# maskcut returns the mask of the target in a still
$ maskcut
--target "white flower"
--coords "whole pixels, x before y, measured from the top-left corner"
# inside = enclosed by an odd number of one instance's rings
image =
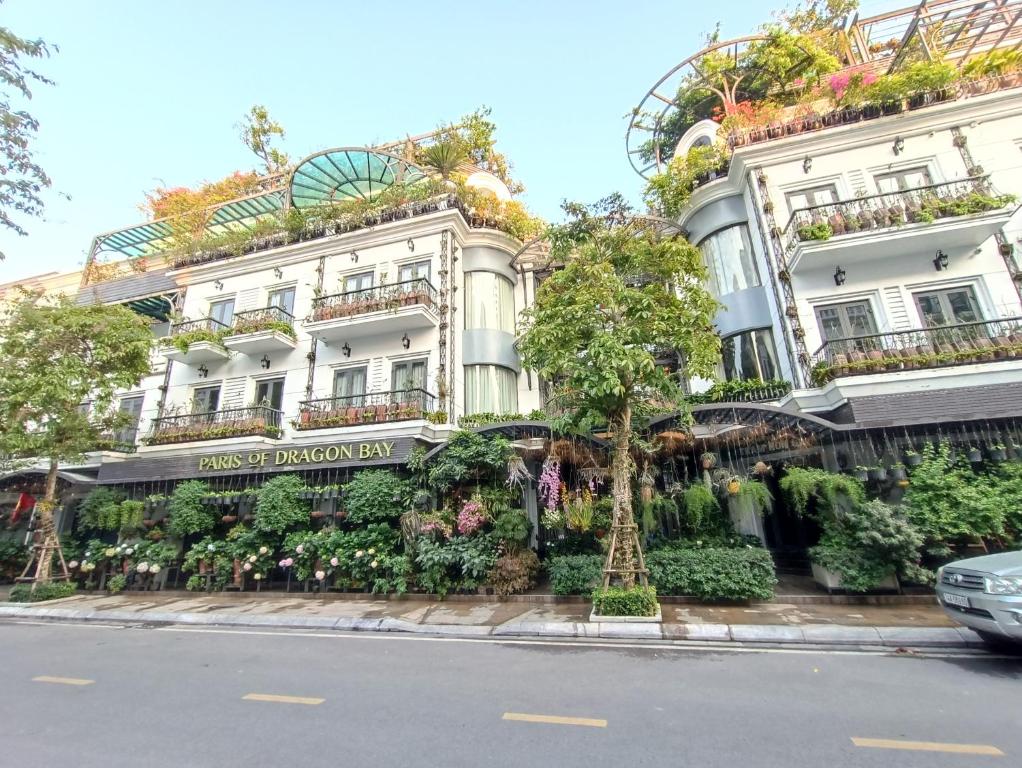
[[[370,555],[374,555],[376,552],[377,551],[373,548],[369,548],[366,552]]]
[[[326,576],[326,574],[323,570],[319,570],[315,572],[315,578],[320,581],[324,580]]]
[[[161,566],[158,564],[154,564],[149,567],[149,572],[154,575],[159,573],[161,570]]]
[[[247,572],[248,571],[250,571],[252,567],[251,563],[246,562],[243,566],[243,570]]]
[[[378,565],[378,561],[374,560],[370,563],[371,568],[375,569]]]
[[[304,545],[300,544],[298,545],[297,545],[295,550],[297,554],[302,554],[304,551]]]
[[[215,545],[213,544],[208,544],[207,547],[207,551],[211,552],[215,551]]]
[[[126,548],[124,554],[130,556],[134,554],[134,549],[129,547],[130,548]]]
[[[74,569],[79,567],[79,562],[76,560],[71,560],[68,564],[69,569]]]
[[[330,560],[330,565],[334,567],[338,567],[339,561],[337,557],[332,557]]]
[[[261,573],[257,573],[252,577],[257,581],[262,579],[262,575]]]
[[[360,558],[362,557],[364,553],[362,550],[358,550],[357,552],[356,550],[355,556],[356,558]]]
[[[259,553],[260,555],[264,555],[268,553],[268,548],[264,546],[263,546],[259,548]]]
[[[136,570],[140,573],[145,573],[149,571],[149,566],[146,562],[142,562],[137,565]]]
[[[84,554],[85,558],[86,558],[90,557],[92,553],[90,553],[92,552],[87,550]]]
[[[248,559],[250,563],[254,563],[258,560],[257,555],[251,555]]]

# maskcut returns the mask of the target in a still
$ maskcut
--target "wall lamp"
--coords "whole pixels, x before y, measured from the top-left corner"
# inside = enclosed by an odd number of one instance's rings
[[[261,367],[264,369],[269,369],[271,362],[267,355],[264,354],[260,361]]]
[[[407,241],[407,245],[410,252],[414,252],[415,248],[415,244],[413,239],[409,238]]]
[[[807,175],[811,170],[813,162],[812,157],[806,156],[803,161],[803,170]]]
[[[406,332],[402,337],[401,341],[403,346],[406,350],[410,348],[411,341]]]
[[[215,288],[219,291],[223,290],[224,286],[223,282],[220,280],[215,280],[214,283]]]
[[[933,262],[936,271],[941,271],[947,268],[949,263],[949,257],[942,250],[938,250],[934,259]]]
[[[900,155],[904,151],[905,143],[904,139],[898,135],[895,140],[893,146],[893,151],[895,155]]]
[[[833,278],[836,286],[841,286],[845,283],[846,279],[846,272],[839,265],[835,271]]]
[[[203,364],[198,367],[197,372],[199,377],[205,379],[208,375],[209,371],[205,364]]]
[[[274,274],[277,279],[282,279],[283,275],[282,271],[279,267],[275,267],[273,271],[274,271]]]
[[[347,342],[341,348],[342,353],[346,358],[350,358],[351,352],[351,348]]]
[[[359,254],[355,251],[351,251],[351,259],[352,263],[358,263],[359,258]]]

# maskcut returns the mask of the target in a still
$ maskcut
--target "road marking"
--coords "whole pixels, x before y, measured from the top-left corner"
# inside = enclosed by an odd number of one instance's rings
[[[267,694],[249,693],[242,697],[243,700],[269,702],[291,704],[300,704],[313,706],[321,704],[326,700],[322,698],[290,696],[283,695]]]
[[[597,719],[530,714],[506,712],[503,716],[503,720],[527,722],[605,728],[607,727],[607,721],[603,719]]]
[[[858,747],[886,749],[967,754],[993,756],[1004,756],[1003,752],[994,746],[986,745],[946,743],[863,738],[851,737],[853,744]]]
[[[86,686],[94,683],[94,680],[86,679],[62,677],[46,676],[38,676],[31,679],[36,682],[59,684],[78,686]]]

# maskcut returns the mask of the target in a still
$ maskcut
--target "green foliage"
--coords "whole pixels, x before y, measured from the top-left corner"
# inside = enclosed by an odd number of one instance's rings
[[[28,560],[29,550],[18,542],[13,540],[0,539],[0,581],[12,580],[21,573]]]
[[[411,490],[408,483],[400,478],[391,469],[362,470],[344,487],[345,499],[345,508],[348,513],[347,522],[351,524],[361,524],[384,521],[396,521],[407,508]]]
[[[545,566],[550,578],[551,588],[556,595],[577,595],[588,594],[601,583],[603,575],[603,562],[604,558],[600,555],[586,555],[582,554],[551,557],[546,560]]]
[[[507,463],[513,452],[509,442],[501,436],[484,436],[468,430],[460,430],[452,435],[445,448],[430,463],[426,471],[429,486],[439,491],[445,491],[471,480],[477,483],[484,479],[493,478],[506,471]]]
[[[714,174],[725,175],[729,160],[729,153],[720,145],[692,147],[685,156],[672,158],[665,171],[650,178],[645,191],[645,200],[653,208],[666,217],[676,219],[688,203],[694,190]]]
[[[255,507],[255,528],[261,532],[281,535],[286,531],[309,523],[311,509],[309,502],[301,498],[306,486],[304,482],[298,475],[284,475],[267,480],[258,491]]]
[[[997,76],[1022,69],[1022,51],[1001,48],[987,51],[986,53],[970,58],[962,70],[963,75],[970,78]]]
[[[120,513],[119,506],[124,497],[123,493],[115,489],[103,486],[98,486],[90,491],[80,502],[78,508],[79,520],[84,527],[94,530],[117,530],[120,525]]]
[[[261,105],[253,105],[245,116],[239,127],[242,141],[263,163],[265,173],[270,174],[276,173],[286,170],[289,162],[288,156],[280,150],[271,145],[275,137],[284,138],[285,132],[282,126],[271,118],[266,107]]]
[[[75,594],[77,586],[74,582],[64,581],[61,582],[36,583],[34,592],[31,584],[17,584],[11,588],[8,598],[9,602],[40,602],[65,598]]]
[[[726,548],[691,549],[670,547],[651,551],[646,558],[650,582],[656,586],[660,594],[694,596],[706,600],[767,600],[772,598],[776,579],[774,565],[769,552],[761,548],[751,547],[738,549]]]
[[[526,416],[520,413],[500,413],[484,412],[469,414],[459,417],[458,424],[462,429],[469,429],[492,424],[529,420],[536,421],[543,421],[547,418],[545,412],[537,409],[529,412]]]
[[[535,579],[540,567],[539,559],[534,551],[527,549],[515,553],[504,555],[498,558],[486,579],[494,588],[497,595],[504,596],[524,592],[535,584]]]
[[[168,529],[171,533],[182,538],[191,535],[211,532],[215,526],[217,519],[216,513],[204,504],[203,497],[209,493],[209,488],[203,481],[190,480],[178,484],[172,493],[168,507],[170,518]]]
[[[482,584],[496,563],[497,557],[495,544],[491,534],[457,537],[446,541],[438,541],[424,536],[417,542],[416,561],[419,583],[429,592],[444,597],[452,588],[473,589]]]
[[[753,379],[743,380],[739,379],[717,382],[704,392],[688,396],[689,403],[694,404],[726,402],[743,402],[759,396],[766,391],[781,393],[788,393],[792,387],[791,383],[783,380],[769,380]]]
[[[493,536],[509,551],[515,551],[525,543],[531,532],[531,522],[524,510],[516,509],[510,509],[497,514],[493,519]]]
[[[108,579],[106,583],[106,590],[112,594],[117,594],[123,591],[127,584],[127,577],[122,574],[115,574]]]
[[[738,495],[739,498],[750,502],[753,506],[757,514],[762,515],[772,508],[773,501],[773,497],[768,488],[765,484],[759,481],[750,480],[746,480],[741,483],[741,488]]]
[[[780,482],[781,489],[787,496],[797,514],[804,515],[810,512],[810,502],[816,500],[818,512],[835,516],[841,515],[853,506],[865,502],[865,490],[861,482],[850,476],[832,473],[819,469],[811,468],[789,467]]]
[[[656,615],[658,607],[656,589],[651,586],[647,587],[637,586],[629,589],[617,587],[599,588],[592,592],[592,598],[595,614],[602,616],[614,617],[618,616],[649,617]]]
[[[797,234],[800,241],[825,241],[830,239],[834,234],[833,228],[828,222],[820,221],[804,225],[798,228]]]
[[[223,338],[231,333],[230,329],[212,330],[199,328],[167,336],[160,340],[161,346],[172,346],[183,354],[187,354],[191,345],[200,342],[208,342],[223,348]]]

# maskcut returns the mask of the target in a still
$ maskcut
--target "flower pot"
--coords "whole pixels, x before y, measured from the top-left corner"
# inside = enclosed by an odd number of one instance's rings
[[[863,469],[856,469],[853,473],[854,477],[861,482],[866,482],[869,478],[869,474],[867,470]]]
[[[815,563],[811,563],[811,567],[814,580],[829,591],[836,589],[842,589],[842,580],[839,574]],[[891,574],[875,586],[874,589],[879,590],[895,590],[899,589],[899,584],[895,574]]]
[[[917,453],[911,453],[905,455],[904,459],[904,463],[908,466],[913,467],[919,466],[922,462],[923,458],[921,454]]]
[[[1005,449],[1001,448],[995,448],[990,450],[990,457],[992,461],[998,462],[1002,462],[1006,460],[1006,453]]]
[[[979,449],[975,448],[970,448],[967,453],[968,460],[972,463],[980,463],[982,460],[982,455]]]
[[[883,467],[873,467],[868,470],[868,474],[870,479],[877,482],[884,482],[887,478],[887,469]]]
[[[232,565],[232,582],[234,586],[240,589],[243,584],[243,579],[240,560],[235,558]]]
[[[226,524],[233,524],[238,520],[238,516],[233,514],[222,515],[221,521]]]
[[[891,471],[891,476],[894,480],[899,482],[907,479],[906,469],[902,467],[894,467]]]

